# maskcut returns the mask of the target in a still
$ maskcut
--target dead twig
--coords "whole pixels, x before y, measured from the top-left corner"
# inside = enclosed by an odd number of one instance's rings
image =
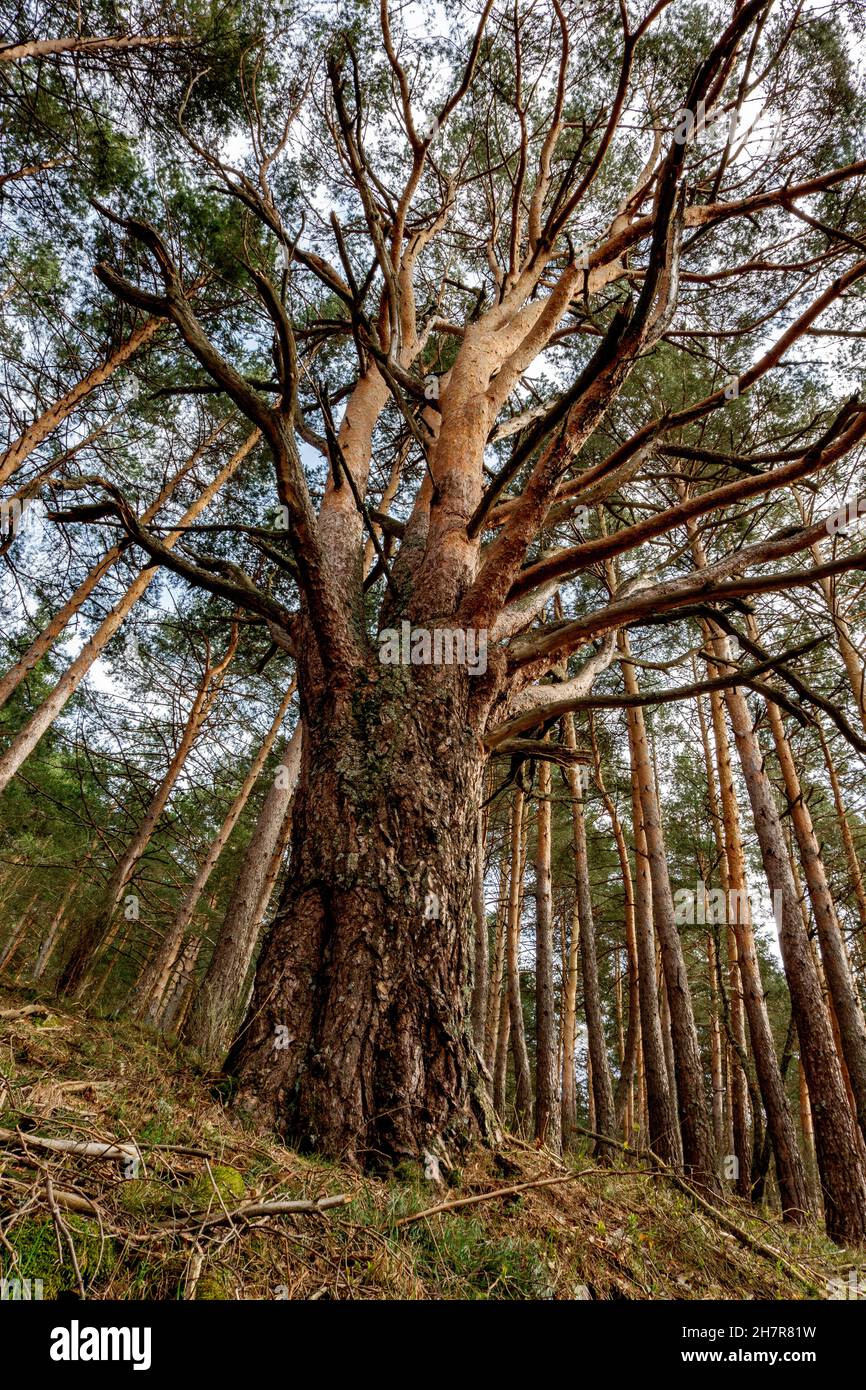
[[[533,1180],[438,1204],[416,1213],[399,1218],[395,1224],[398,1228],[438,1213],[486,1201],[518,1194],[528,1190],[570,1182],[585,1177],[594,1176],[598,1177],[627,1176],[646,1174],[650,1169],[604,1170],[594,1167],[556,1176]]]
[[[77,1283],[80,1296],[83,1301],[86,1297],[85,1289],[73,1239],[68,1227],[61,1217],[55,1197],[50,1173],[46,1169],[44,1173],[46,1197],[57,1235],[60,1256],[62,1261],[62,1239],[67,1243]]]

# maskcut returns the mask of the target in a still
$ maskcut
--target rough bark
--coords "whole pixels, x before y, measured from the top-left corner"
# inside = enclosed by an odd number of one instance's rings
[[[301,768],[293,814],[291,871],[260,955],[249,1013],[225,1066],[237,1079],[236,1105],[253,1119],[297,1143],[362,1165],[416,1157],[439,1146],[466,1142],[489,1125],[488,1102],[470,1025],[473,938],[472,879],[483,771],[480,743],[465,718],[468,676],[464,668],[394,665],[362,672],[349,689],[317,688],[315,702],[308,699],[310,674],[300,682],[304,734]]]

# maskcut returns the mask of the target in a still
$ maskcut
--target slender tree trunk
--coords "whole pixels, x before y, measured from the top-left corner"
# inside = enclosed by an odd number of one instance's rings
[[[664,840],[653,772],[641,709],[634,707],[636,767],[652,885],[653,916],[661,945],[666,993],[670,1015],[684,1165],[693,1180],[711,1194],[721,1190],[713,1152],[712,1130],[707,1114],[703,1080],[703,1070],[682,946],[676,924]],[[623,670],[627,694],[637,694],[638,687],[633,665],[624,661]]]
[[[866,971],[866,885],[856,849],[841,791],[834,761],[823,730],[819,723],[818,730],[823,754],[833,795],[835,808],[850,878],[855,897],[859,922],[860,969]]]
[[[727,869],[729,920],[735,938],[737,964],[758,1082],[766,1114],[775,1159],[783,1218],[793,1222],[801,1222],[811,1206],[794,1124],[775,1049],[755,947],[735,783],[722,696],[716,690],[710,695],[712,720],[725,840],[725,858]],[[731,653],[728,638],[716,627],[704,631],[712,633],[712,651],[723,669],[730,669]],[[707,566],[706,554],[695,526],[688,526],[694,563],[699,570]],[[718,668],[708,662],[708,676],[718,675]],[[734,725],[734,715],[730,702],[727,707]],[[749,734],[741,737],[754,739],[749,721]],[[737,749],[743,759],[738,736]],[[757,1188],[753,1195],[758,1200]]]
[[[850,626],[839,605],[836,577],[824,576],[817,581],[834,624],[839,651],[843,661],[862,727],[866,733],[866,666],[861,652],[852,636]],[[824,561],[820,546],[814,545],[809,548],[815,563],[819,567]]]
[[[0,792],[6,787],[57,717],[134,606],[159,573],[158,566],[142,570],[86,643],[54,688],[16,736],[0,759]],[[256,430],[233,455],[217,476],[199,495],[182,516],[178,528],[172,531],[163,543],[171,549],[184,532],[181,528],[191,524],[230,478],[258,440],[259,434]]]
[[[780,1071],[756,952],[746,880],[746,871],[730,748],[721,697],[712,691],[711,708],[724,830],[728,890],[727,897],[729,918],[736,940],[737,962],[759,1088],[766,1113],[776,1164],[783,1218],[799,1222],[809,1208],[808,1194],[792,1116]],[[716,655],[724,661],[727,640],[720,636],[716,641]],[[709,675],[715,674],[716,667],[710,667]]]
[[[473,1030],[479,1053],[483,1056],[484,1051],[490,968],[487,915],[484,888],[484,855],[485,833],[483,812],[479,811],[477,821],[473,889],[473,907],[475,927],[474,972],[472,1003]]]
[[[632,819],[635,844],[635,928],[638,965],[641,1035],[646,1106],[646,1125],[650,1148],[665,1162],[676,1164],[681,1156],[675,1105],[669,1089],[656,982],[656,952],[652,915],[652,891],[638,780],[639,743],[636,711],[630,708],[627,713],[632,778]]]
[[[571,919],[570,935],[564,958],[564,980],[562,1014],[562,1130],[566,1147],[573,1145],[577,1120],[577,1098],[575,1056],[577,1036],[577,990],[579,967],[579,920],[575,888]]]
[[[643,1057],[643,1050],[642,1043],[639,1036],[638,1043],[636,1089],[632,1134],[635,1142],[639,1146],[645,1147],[649,1142],[649,1133],[646,1080]],[[633,1142],[629,1137],[628,1142]]]
[[[676,1111],[678,1112],[678,1098],[676,1072],[669,1003],[666,988],[660,943],[656,937],[656,988],[658,993],[661,1025],[669,1093]],[[679,1159],[681,1164],[683,1158],[681,1140],[681,1131],[678,1124]]]
[[[731,1147],[724,1151],[732,1154],[736,1161],[735,1191],[742,1197],[748,1199],[751,1192],[750,1179],[752,1164],[751,1120],[745,1063],[746,1041],[744,998],[745,986],[741,975],[736,930],[726,913],[723,925],[728,966],[729,1004],[729,1023],[733,1045],[728,1051],[729,1062],[726,1092],[730,1092],[730,1119]],[[715,843],[725,901],[729,906],[731,885],[729,862],[725,840],[725,818],[720,808],[716,782],[716,775],[703,703],[699,697],[697,704],[706,771],[708,795]],[[711,717],[715,731],[718,721],[720,735],[727,739],[721,697],[716,690],[711,695]],[[704,624],[703,630],[706,643],[711,642],[709,628]],[[729,811],[729,818],[737,816],[735,804]],[[736,885],[742,893],[745,889],[745,881]]]
[[[80,882],[82,872],[91,861],[97,842],[93,840],[82,863],[72,874],[41,944],[33,967],[32,980],[42,979],[49,959],[59,936],[68,906]]]
[[[215,1061],[224,1054],[238,1019],[245,984],[258,940],[261,921],[271,895],[282,855],[282,847],[292,828],[292,803],[299,777],[303,753],[303,725],[299,720],[264,800],[231,897],[207,971],[193,997],[183,1028],[183,1039],[199,1050],[208,1061]]]
[[[505,986],[505,995],[500,1010],[496,1044],[494,1071],[493,1104],[496,1114],[501,1117],[505,1117],[506,1105],[508,1060],[510,1041],[510,1015],[508,1004],[506,979]]]
[[[145,967],[136,986],[131,1011],[135,1017],[157,1016],[161,1009],[164,994],[180,947],[207,883],[259,777],[276,739],[295,690],[295,683],[291,682],[274,719],[248,770],[247,774],[200,866],[198,871],[160,945]]]
[[[592,1072],[596,1132],[612,1138],[617,1130],[612,1082],[606,1042],[600,990],[585,827],[583,788],[581,775],[576,768],[569,768],[566,773],[572,804],[572,826],[584,1007]],[[568,747],[576,747],[573,716],[567,715],[563,721]],[[598,1157],[610,1158],[610,1147],[598,1145]]]
[[[710,1006],[711,1075],[713,1097],[712,1108],[714,1137],[717,1157],[724,1153],[725,1125],[725,1085],[722,1068],[722,1045],[719,1016],[718,990],[716,976],[717,967],[715,946],[712,936],[707,934],[707,964],[709,984]]]
[[[86,374],[62,397],[45,410],[0,456],[0,484],[5,483],[26,460],[36,447],[46,439],[73,411],[82,400],[103,384],[143,346],[151,340],[164,320],[157,318],[149,318],[135,328],[124,342],[103,361]]]
[[[814,1132],[811,1108],[805,1070],[801,1060],[798,1064],[800,1114],[807,1178],[811,1198],[816,1210],[820,1210],[820,1187],[817,1181],[817,1169]]]
[[[799,910],[796,889],[786,851],[782,828],[742,688],[732,687],[724,692],[752,809],[767,880],[778,907],[777,919],[781,950],[812,1104],[818,1160],[825,1197],[825,1212],[828,1235],[839,1244],[856,1244],[866,1239],[866,1150],[850,1109],[819,980]]]
[[[22,657],[0,679],[0,708],[4,705],[20,684],[31,672],[65,629],[71,619],[81,608],[103,577],[116,563],[127,548],[124,543],[114,546],[95,564],[67,602],[52,618],[30,645]],[[150,523],[173,494],[177,486],[224,429],[224,424],[220,424],[192,453],[184,463],[164,485],[157,497],[139,518],[142,524]]]
[[[510,1023],[509,1033],[515,1074],[515,1111],[517,1127],[523,1132],[527,1131],[532,1102],[529,1058],[526,1042],[520,982],[520,926],[522,894],[521,890],[524,864],[522,849],[524,794],[518,787],[514,795],[512,812],[512,879],[510,885],[506,951],[508,1000]],[[513,869],[515,862],[520,864],[520,872],[515,876]]]
[[[196,964],[204,943],[204,935],[190,936],[182,946],[176,962],[173,977],[164,997],[160,1011],[154,1021],[159,1030],[164,1033],[179,1032],[185,1019],[194,990]]]
[[[559,1049],[555,1011],[552,882],[551,875],[551,787],[550,764],[542,759],[539,765],[535,874],[536,878],[536,1063],[535,1138],[555,1153],[561,1152],[561,1097],[559,1091]]]
[[[831,1004],[838,1026],[842,1053],[846,1065],[857,1118],[862,1133],[866,1136],[866,1026],[851,976],[840,929],[820,850],[809,810],[804,798],[778,705],[768,700],[766,704],[777,757],[782,774],[794,833],[814,915]]]
[[[614,1097],[616,1128],[620,1130],[628,1109],[627,1134],[631,1130],[633,1119],[631,1113],[634,1077],[640,1045],[639,971],[635,924],[634,885],[624,832],[614,803],[607,790],[602,774],[601,763],[593,725],[591,720],[591,733],[596,783],[612,827],[623,883],[623,908],[628,975],[628,1022],[623,1050],[622,1066]]]
[[[504,854],[500,866],[499,891],[499,900],[497,906],[492,967],[489,985],[484,1054],[487,1068],[492,1074],[495,1068],[504,978],[505,952],[505,934],[507,910],[507,895],[505,891],[507,881],[507,870]]]
[[[7,970],[19,948],[31,923],[31,910],[38,896],[35,894],[30,897],[7,942],[5,947],[0,955],[0,972]]]
[[[116,936],[120,921],[115,914],[125,889],[130,882],[156,828],[190,751],[211,709],[237,645],[237,629],[235,625],[225,658],[215,667],[208,661],[170,763],[149,804],[146,812],[117,862],[106,886],[101,905],[92,918],[83,925],[73,950],[61,971],[57,986],[59,991],[77,997],[92,983],[93,972]]]

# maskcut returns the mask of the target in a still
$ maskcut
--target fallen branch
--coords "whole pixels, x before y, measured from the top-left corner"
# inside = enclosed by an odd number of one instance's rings
[[[95,1205],[86,1198],[76,1193],[53,1189],[52,1194],[53,1200],[58,1206],[75,1213],[99,1219],[99,1214]],[[16,1179],[0,1174],[0,1183],[20,1191],[29,1192],[33,1190],[31,1185]]]
[[[50,1152],[73,1153],[85,1156],[117,1161],[140,1160],[141,1156],[137,1145],[133,1143],[102,1143],[91,1141],[83,1141],[45,1138],[18,1131],[0,1130],[0,1142],[16,1147],[31,1147]]]
[[[438,1204],[416,1213],[399,1218],[394,1225],[398,1228],[441,1212],[521,1193],[528,1190],[570,1182],[584,1177],[595,1176],[611,1177],[617,1175],[625,1176],[645,1174],[650,1170],[643,1169],[615,1170],[604,1171],[594,1167],[556,1176],[533,1180]]]
[[[346,1205],[355,1199],[351,1194],[338,1194],[311,1200],[292,1200],[269,1202],[254,1202],[243,1204],[235,1208],[218,1212],[207,1216],[195,1223],[196,1229],[238,1219],[250,1219],[285,1214],[315,1214]],[[187,1219],[171,1223],[170,1229],[186,1228],[191,1224]]]
[[[32,1003],[25,1006],[10,1009],[0,1010],[0,1019],[13,1019],[30,1015],[39,1014],[50,1015],[56,1011],[44,1005],[32,1004]]]
[[[574,1131],[627,1153],[645,1157],[651,1161],[657,1170],[743,1244],[765,1258],[778,1262],[788,1273],[811,1290],[818,1288],[821,1282],[814,1275],[791,1262],[778,1250],[753,1236],[707,1200],[680,1175],[651,1150],[630,1148],[621,1142],[579,1126],[574,1126]]]

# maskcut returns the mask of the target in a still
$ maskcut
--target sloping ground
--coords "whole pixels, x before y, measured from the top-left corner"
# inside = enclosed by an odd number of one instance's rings
[[[820,1298],[859,1261],[856,1253],[835,1250],[816,1229],[794,1234],[766,1213],[757,1218],[741,1203],[710,1213],[626,1153],[607,1170],[578,1154],[562,1164],[518,1140],[475,1155],[437,1186],[413,1170],[382,1181],[295,1152],[237,1127],[190,1056],[131,1026],[85,1016],[19,991],[0,989],[0,1272],[4,1278],[41,1279],[45,1299],[69,1294],[94,1298],[576,1299]],[[78,1150],[43,1148],[36,1139],[117,1145],[134,1141],[141,1153],[141,1165]],[[543,1184],[408,1221],[432,1205],[457,1202],[529,1183]],[[320,1203],[318,1210],[290,1212],[260,1209],[287,1202]],[[345,1195],[343,1205],[320,1201]]]

